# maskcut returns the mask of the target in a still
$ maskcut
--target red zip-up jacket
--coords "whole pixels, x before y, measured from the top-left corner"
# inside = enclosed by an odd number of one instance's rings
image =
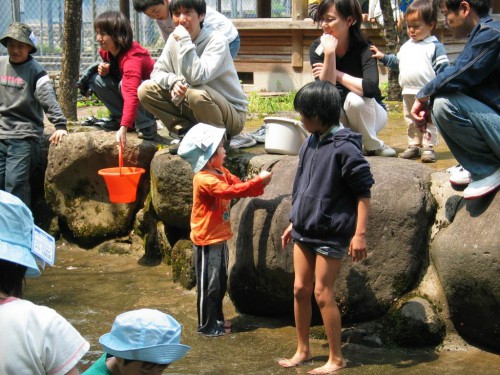
[[[155,62],[151,57],[148,50],[138,43],[134,41],[131,48],[127,51],[118,55],[118,65],[121,75],[121,91],[124,102],[121,125],[133,128],[139,104],[139,100],[137,94],[137,90],[142,81],[149,79]],[[99,52],[104,62],[111,62],[110,52],[104,51],[100,49]]]

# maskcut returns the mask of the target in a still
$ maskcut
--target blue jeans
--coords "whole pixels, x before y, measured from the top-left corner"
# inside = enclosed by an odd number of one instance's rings
[[[231,56],[233,60],[235,59],[239,51],[240,47],[240,39],[239,34],[233,41],[229,43],[229,48]]]
[[[472,180],[477,180],[485,178],[493,174],[500,166],[500,115],[490,107],[475,99],[461,93],[456,92],[436,96],[434,100],[432,115],[433,120],[453,155],[462,166],[471,173]]]
[[[10,193],[18,197],[29,207],[31,206],[31,184],[30,178],[38,163],[39,157],[39,143],[31,139],[5,139],[0,141],[0,189]]]

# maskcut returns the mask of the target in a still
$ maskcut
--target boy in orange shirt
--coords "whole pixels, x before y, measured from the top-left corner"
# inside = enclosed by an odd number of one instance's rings
[[[270,182],[272,175],[269,171],[262,171],[257,177],[244,182],[224,168],[223,164],[226,154],[223,144],[225,129],[199,123],[193,127],[187,132],[178,149],[178,155],[190,164],[195,174],[193,180],[193,204],[190,223],[191,229],[191,235],[195,256],[195,266],[197,287],[198,333],[208,336],[220,336],[225,334],[226,330],[222,306],[223,298],[227,289],[227,277],[228,253],[226,241],[232,237],[230,222],[230,199],[262,195],[265,187]]]

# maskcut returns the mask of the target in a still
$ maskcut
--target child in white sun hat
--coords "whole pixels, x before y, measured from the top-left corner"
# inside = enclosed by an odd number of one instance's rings
[[[37,375],[47,374],[60,375],[78,373],[77,365],[89,348],[89,344],[66,319],[50,308],[33,304],[32,302],[22,299],[24,281],[25,277],[37,277],[41,274],[31,248],[38,246],[37,239],[33,237],[34,224],[31,210],[17,197],[0,189],[0,354],[4,360],[0,360],[0,374],[5,375],[30,374]]]
[[[195,174],[193,180],[193,204],[190,223],[191,229],[190,237],[193,243],[198,297],[197,301],[198,319],[198,333],[209,336],[222,336],[229,330],[229,322],[225,322],[222,307],[222,301],[227,288],[227,267],[228,253],[226,241],[232,237],[230,221],[230,207],[231,199],[262,195],[265,187],[270,182],[272,175],[269,171],[262,171],[253,179],[243,182],[223,166],[226,154],[223,144],[225,129],[215,127],[207,124],[199,123],[188,131],[179,146],[178,155],[189,163]]]
[[[117,316],[109,333],[104,334],[99,340],[105,354],[83,374],[88,375],[136,375],[147,374],[151,375],[160,374],[171,364],[183,358],[191,348],[181,343],[182,326],[171,316],[155,309],[140,309],[123,313]]]

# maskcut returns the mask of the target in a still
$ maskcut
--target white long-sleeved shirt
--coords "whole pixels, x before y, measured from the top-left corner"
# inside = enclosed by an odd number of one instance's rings
[[[232,59],[229,50],[228,44],[224,36],[220,33],[211,29],[203,27],[193,42],[188,34],[176,41],[173,35],[169,37],[161,55],[156,62],[150,78],[164,88],[169,89],[178,78],[182,77],[193,87],[205,85],[215,90],[230,102],[238,112],[246,112],[247,106],[247,99],[242,88]]]
[[[397,54],[387,54],[380,60],[383,64],[391,69],[399,70],[399,83],[402,89],[402,94],[416,94],[422,87],[435,78],[436,74],[448,66],[449,62],[444,46],[439,42],[435,36],[430,36],[421,41],[414,41],[411,39],[404,43]]]

